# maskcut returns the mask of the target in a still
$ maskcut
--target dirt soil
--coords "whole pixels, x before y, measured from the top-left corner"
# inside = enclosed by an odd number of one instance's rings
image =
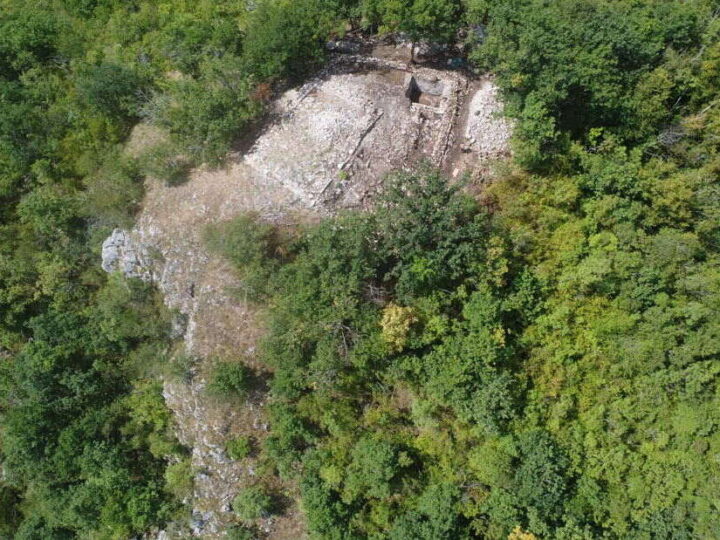
[[[148,179],[145,199],[135,227],[126,235],[140,250],[146,273],[163,291],[167,305],[183,315],[188,324],[179,330],[184,336],[186,353],[197,360],[191,381],[166,380],[164,395],[177,420],[179,438],[192,449],[192,463],[196,472],[191,525],[194,535],[209,538],[220,536],[227,525],[235,521],[229,504],[239,488],[257,481],[258,465],[253,457],[234,462],[225,453],[224,442],[242,433],[261,442],[269,430],[262,393],[244,405],[229,406],[215,402],[204,394],[207,368],[217,357],[245,363],[264,371],[252,355],[263,328],[256,308],[232,292],[240,284],[230,265],[205,249],[202,233],[206,227],[252,211],[273,222],[293,222],[330,215],[343,208],[367,208],[390,170],[411,167],[423,159],[456,175],[486,168],[488,163],[507,154],[511,126],[496,114],[502,108],[491,78],[472,80],[459,72],[429,69],[402,61],[402,51],[381,51],[383,57],[338,55],[319,76],[279,97],[267,119],[246,149],[235,151],[222,168],[194,170],[185,184],[171,188],[154,179]],[[257,521],[257,525],[270,539],[305,539],[303,515],[292,504],[283,515]],[[131,152],[158,138],[152,128],[139,125],[130,143]],[[277,485],[292,499],[294,486]]]

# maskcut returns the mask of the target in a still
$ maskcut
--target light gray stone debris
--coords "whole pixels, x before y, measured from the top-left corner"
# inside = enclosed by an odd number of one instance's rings
[[[180,338],[186,334],[188,325],[188,314],[177,312],[173,314],[171,321],[170,339],[174,340]]]
[[[191,529],[195,535],[200,536],[213,531],[207,531],[209,523],[213,516],[211,512],[196,512],[196,511],[192,513],[191,522]]]
[[[119,272],[128,277],[133,277],[148,280],[152,279],[152,274],[148,255],[145,248],[134,241],[129,233],[121,229],[115,229],[109,237],[102,243],[102,267],[105,272]]]
[[[361,46],[359,43],[347,40],[334,40],[326,43],[326,49],[330,51],[345,54],[357,54],[361,51]]]

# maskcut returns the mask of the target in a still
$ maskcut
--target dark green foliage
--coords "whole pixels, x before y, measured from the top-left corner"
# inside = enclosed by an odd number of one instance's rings
[[[469,533],[462,517],[458,515],[456,508],[461,496],[461,490],[456,486],[449,484],[436,484],[428,487],[411,510],[397,519],[389,533],[389,538],[396,540],[402,540],[410,538],[421,540],[453,540],[470,537]]]
[[[262,449],[283,479],[298,482],[310,532],[322,538],[558,538],[715,538],[720,527],[716,505],[718,435],[720,210],[719,155],[720,22],[715,1],[543,0],[260,0],[249,11],[246,3],[85,0],[34,2],[6,0],[0,14],[0,413],[2,470],[0,535],[19,539],[124,538],[139,536],[176,515],[176,496],[188,495],[190,473],[151,366],[166,359],[168,318],[148,285],[105,276],[97,268],[99,241],[112,226],[128,227],[141,198],[144,173],[177,185],[199,161],[218,162],[264,109],[264,101],[287,79],[294,82],[322,62],[325,39],[344,33],[348,17],[355,27],[402,32],[410,39],[449,42],[467,21],[471,66],[494,71],[515,124],[514,168],[485,191],[483,207],[431,170],[395,176],[373,212],[339,216],[291,235],[250,216],[209,232],[209,243],[239,267],[251,298],[267,300],[268,333],[259,356],[273,371],[269,401],[272,429]],[[256,381],[241,363],[225,361],[210,378],[209,390],[242,401]],[[136,164],[122,147],[141,114],[165,132]],[[243,519],[256,519],[278,506],[266,490],[254,486],[235,501]],[[247,528],[229,531],[241,538],[257,536]],[[246,455],[246,446],[237,442],[232,455]]]
[[[398,472],[399,466],[397,460],[398,450],[391,444],[383,440],[366,437],[358,441],[351,452],[351,461],[347,471],[347,475],[344,486],[343,499],[348,502],[352,501],[360,496],[367,498],[388,498],[392,492],[392,480]]]
[[[267,291],[269,275],[277,270],[278,263],[285,259],[286,255],[283,244],[287,240],[279,229],[261,221],[257,215],[247,214],[232,221],[209,227],[205,232],[205,240],[210,249],[230,260],[240,269],[243,280],[243,295],[253,298],[262,297]]]
[[[182,184],[186,181],[192,167],[192,161],[187,157],[182,155],[179,144],[167,143],[154,146],[143,154],[141,160],[141,166],[143,171],[147,176],[165,181],[167,185],[173,186]]]
[[[281,478],[292,478],[296,471],[296,466],[302,457],[304,451],[315,438],[313,431],[302,419],[295,415],[293,409],[284,404],[276,403],[270,405],[274,424],[274,430],[265,442],[265,450],[275,463]]]
[[[193,473],[191,464],[189,459],[184,459],[175,463],[168,465],[165,472],[165,481],[167,490],[179,499],[184,499],[192,495],[193,483]]]
[[[489,232],[484,217],[472,200],[461,195],[457,186],[450,187],[438,171],[424,170],[421,174],[411,178],[402,174],[390,179],[384,204],[384,211],[378,215],[378,226],[383,236],[383,248],[388,251],[395,264],[385,279],[397,279],[396,291],[401,302],[408,302],[413,297],[427,295],[438,289],[450,289],[462,278],[473,265],[478,265],[484,256],[483,244]]]
[[[460,497],[452,473],[432,457],[438,449],[420,435],[434,420],[407,410],[395,410],[387,396],[412,388],[414,407],[429,408],[465,424],[474,442],[487,433],[501,433],[516,416],[521,386],[513,372],[514,332],[522,327],[516,311],[534,291],[527,274],[516,275],[512,263],[503,253],[503,240],[492,231],[487,214],[435,171],[424,169],[416,174],[402,174],[388,180],[388,191],[375,212],[363,215],[350,214],[326,221],[279,247],[286,255],[278,260],[265,239],[280,238],[272,228],[244,218],[224,227],[224,231],[249,231],[238,236],[243,245],[253,243],[235,259],[245,273],[260,272],[271,263],[277,270],[263,274],[269,280],[270,332],[263,346],[263,359],[275,369],[272,381],[272,432],[264,447],[283,478],[300,478],[304,503],[313,532],[332,538],[383,530],[396,536],[448,537],[466,530],[467,522],[456,515]],[[214,234],[210,238],[213,243],[234,246],[234,234]],[[435,474],[449,474],[442,487],[430,487]],[[427,487],[427,495],[417,499],[413,495]],[[390,519],[397,510],[403,513],[401,520]],[[441,437],[437,427],[430,427],[430,433]],[[434,504],[443,504],[441,513],[435,512]],[[231,258],[239,251],[228,249]],[[411,322],[403,327],[402,316]]]
[[[25,10],[19,6],[12,8],[5,8],[0,25],[0,76],[9,79],[15,78],[24,71],[38,64],[42,65],[48,62],[56,52],[56,41],[59,30],[59,25],[56,19],[49,13],[43,10]]]
[[[718,527],[716,516],[702,502],[705,479],[716,474],[705,453],[716,440],[716,420],[707,415],[718,381],[710,360],[718,347],[713,312],[717,294],[711,284],[717,257],[713,219],[718,198],[706,196],[715,190],[718,149],[708,130],[717,121],[714,106],[701,104],[709,96],[702,80],[719,65],[712,50],[717,42],[717,28],[701,26],[703,3],[685,11],[658,2],[647,10],[657,9],[674,33],[665,34],[658,26],[653,31],[658,39],[682,39],[688,52],[663,50],[651,61],[645,58],[632,68],[649,74],[641,76],[636,88],[643,91],[645,107],[637,110],[642,128],[660,135],[631,146],[627,143],[650,133],[631,132],[603,117],[608,129],[590,131],[586,148],[576,144],[559,157],[573,168],[550,176],[515,174],[492,188],[499,204],[498,223],[512,233],[512,242],[536,271],[546,293],[539,316],[525,332],[530,353],[527,363],[532,385],[525,411],[528,424],[548,430],[553,436],[531,431],[534,440],[520,438],[526,462],[518,466],[512,489],[505,478],[503,491],[494,490],[486,504],[506,534],[514,521],[524,523],[537,535],[557,537],[582,533],[583,537],[672,538],[702,537]],[[652,100],[646,89],[666,79],[670,98],[675,106]],[[685,135],[672,138],[663,123],[674,122]],[[643,37],[638,54],[654,46]],[[640,14],[625,6],[632,18]],[[531,504],[523,511],[520,502]]]
[[[257,268],[268,260],[274,258],[276,252],[280,246],[276,237],[278,232],[271,225],[262,223],[257,216],[249,214],[208,230],[206,236],[206,240],[210,248],[226,257],[239,267]]]
[[[457,332],[435,348],[424,365],[424,383],[427,390],[440,403],[453,406],[461,418],[482,425],[488,432],[497,433],[515,416],[515,403],[517,391],[515,378],[505,369],[514,350],[505,342],[502,313],[502,304],[487,290],[474,292],[467,301],[463,311],[464,320],[457,325]]]
[[[169,333],[169,317],[158,310],[160,298],[150,285],[139,280],[126,280],[118,275],[114,275],[109,278],[108,285],[100,291],[97,297],[97,306],[93,317],[101,331],[104,339],[122,349],[136,345],[143,341],[155,339],[160,340]]]
[[[13,359],[12,382],[12,407],[4,415],[4,469],[8,479],[13,485],[43,494],[46,505],[35,510],[36,520],[54,534],[64,530],[89,532],[103,528],[119,535],[143,530],[158,519],[169,517],[173,504],[162,491],[162,460],[148,452],[146,436],[166,436],[166,425],[156,420],[154,426],[144,427],[149,419],[137,416],[138,400],[123,402],[121,398],[131,389],[130,382],[123,374],[123,354],[128,353],[139,339],[148,339],[156,330],[136,325],[134,318],[141,306],[129,304],[127,312],[107,312],[100,306],[90,317],[52,310],[32,321],[34,339]],[[108,299],[117,293],[107,288]],[[103,299],[99,305],[109,307],[108,300]],[[30,526],[23,522],[20,531]]]
[[[263,108],[268,92],[255,92],[265,77],[295,75],[309,53],[322,50],[325,33],[338,14],[321,2],[268,7],[275,18],[266,21],[250,14],[245,3],[203,0],[199,2],[85,0],[29,2],[6,0],[0,10],[0,408],[3,513],[0,535],[17,538],[125,538],[137,536],[175,516],[176,501],[166,489],[185,497],[189,472],[183,458],[165,474],[169,455],[183,456],[154,376],[168,355],[168,314],[161,309],[155,292],[146,284],[105,276],[99,268],[99,243],[113,227],[129,228],[143,195],[144,176],[148,174],[178,185],[200,161],[217,163]],[[252,380],[240,365],[220,367],[209,389],[244,397]],[[136,160],[123,144],[142,115],[164,128],[140,143],[146,152]],[[250,48],[242,49],[245,34]]]
[[[670,106],[676,108],[689,102],[689,95],[674,79],[672,73],[660,68],[668,50],[683,51],[697,46],[702,38],[703,21],[709,18],[710,4],[698,1],[690,6],[669,1],[609,2],[566,0],[549,5],[539,0],[485,3],[484,17],[488,20],[487,38],[473,54],[476,61],[498,73],[501,84],[511,98],[510,108],[521,120],[517,136],[521,143],[518,147],[521,162],[532,167],[540,166],[557,157],[554,153],[567,147],[566,133],[574,138],[583,138],[594,128],[602,127],[629,140],[643,139],[667,118]]]
[[[82,196],[84,214],[94,220],[97,225],[108,227],[126,227],[132,223],[134,213],[139,207],[143,193],[143,178],[135,162],[122,155],[120,151],[110,151],[101,166],[91,175],[85,178],[86,190]]]
[[[535,175],[517,170],[493,185],[485,200],[496,210],[491,217],[432,170],[391,179],[375,213],[336,217],[285,243],[281,260],[262,247],[239,263],[250,276],[271,264],[275,270],[266,274],[270,331],[263,348],[263,359],[274,368],[272,431],[265,448],[284,478],[299,478],[310,530],[322,538],[366,537],[425,538],[531,538],[711,538],[718,526],[705,479],[718,476],[709,456],[718,443],[717,390],[716,274],[718,227],[716,112],[717,28],[706,3],[592,2],[546,4],[523,1],[475,4],[467,16],[486,23],[489,37],[473,56],[496,71],[517,121],[515,150],[520,162],[544,173]],[[376,23],[405,4],[378,3]]]
[[[302,502],[308,519],[310,530],[324,538],[339,539],[345,537],[344,532],[348,526],[348,521],[351,514],[349,508],[341,502],[339,494],[333,490],[320,478],[318,474],[308,473],[303,478],[301,483],[302,497]]]
[[[146,92],[145,83],[136,73],[121,65],[109,64],[101,64],[96,66],[87,66],[79,69],[77,76],[77,89],[79,97],[85,105],[94,109],[101,114],[106,114],[122,118],[135,116],[139,113],[140,96]]]
[[[229,457],[234,460],[241,460],[248,456],[252,451],[253,447],[252,440],[246,436],[241,436],[230,440],[226,444],[226,451]]]
[[[226,55],[220,58],[206,60],[200,65],[198,77],[189,77],[167,82],[167,91],[156,95],[154,99],[145,106],[143,113],[148,120],[166,129],[177,143],[179,151],[197,162],[217,162],[224,157],[233,141],[250,121],[257,116],[262,106],[251,97],[254,82],[243,72],[240,60],[232,55]]]
[[[238,361],[219,361],[213,367],[207,385],[206,389],[208,393],[214,396],[229,399],[244,399],[247,395],[252,386],[253,380],[252,373],[250,369],[242,363]]]
[[[257,485],[244,488],[237,494],[233,500],[232,506],[239,518],[245,521],[251,521],[268,515],[273,511],[274,505],[273,498],[268,493],[264,487]]]
[[[286,78],[297,78],[316,66],[324,55],[324,43],[332,27],[334,1],[314,0],[261,0],[251,14],[243,45],[243,59],[249,71],[261,79]]]
[[[568,489],[566,476],[568,467],[567,458],[548,434],[538,431],[534,431],[520,435],[518,447],[520,456],[520,464],[515,473],[515,494],[524,504],[535,510],[541,519],[548,520],[559,517],[559,511],[566,496]]]
[[[259,535],[252,529],[246,527],[240,526],[231,526],[227,531],[227,536],[228,540],[252,540],[257,539]]]
[[[162,34],[159,38],[159,45],[164,55],[171,59],[174,67],[184,73],[197,75],[199,67],[205,59],[229,54],[238,55],[242,50],[242,35],[238,30],[236,23],[228,12],[229,5],[217,6],[215,13],[212,9],[202,9],[195,13],[181,13],[171,19],[163,29]],[[218,16],[221,12],[225,16]],[[234,9],[244,9],[240,7]]]
[[[17,528],[21,520],[21,514],[18,505],[21,501],[21,494],[17,491],[5,485],[0,485],[0,538],[11,538],[13,533]]]
[[[414,42],[424,39],[434,42],[447,43],[452,42],[459,27],[461,19],[461,3],[456,0],[413,0],[401,2],[382,0],[363,0],[360,5],[365,24],[376,26],[384,32],[397,30],[406,33]]]
[[[22,523],[15,532],[13,539],[32,540],[40,538],[45,538],[53,540],[69,540],[75,537],[70,529],[54,528],[50,527],[46,521],[40,517],[34,516],[22,522]]]

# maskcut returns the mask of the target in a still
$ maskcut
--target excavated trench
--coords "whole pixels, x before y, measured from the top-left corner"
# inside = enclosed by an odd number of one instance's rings
[[[444,89],[444,85],[442,81],[431,81],[410,75],[407,78],[405,95],[409,99],[411,103],[415,103],[427,106],[436,109],[440,107]]]

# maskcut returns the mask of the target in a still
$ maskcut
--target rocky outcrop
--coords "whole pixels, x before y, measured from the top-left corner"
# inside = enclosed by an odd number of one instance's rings
[[[120,272],[127,277],[148,280],[152,279],[151,263],[147,251],[147,247],[135,241],[130,233],[121,229],[115,229],[109,237],[102,243],[102,269],[107,273]]]

